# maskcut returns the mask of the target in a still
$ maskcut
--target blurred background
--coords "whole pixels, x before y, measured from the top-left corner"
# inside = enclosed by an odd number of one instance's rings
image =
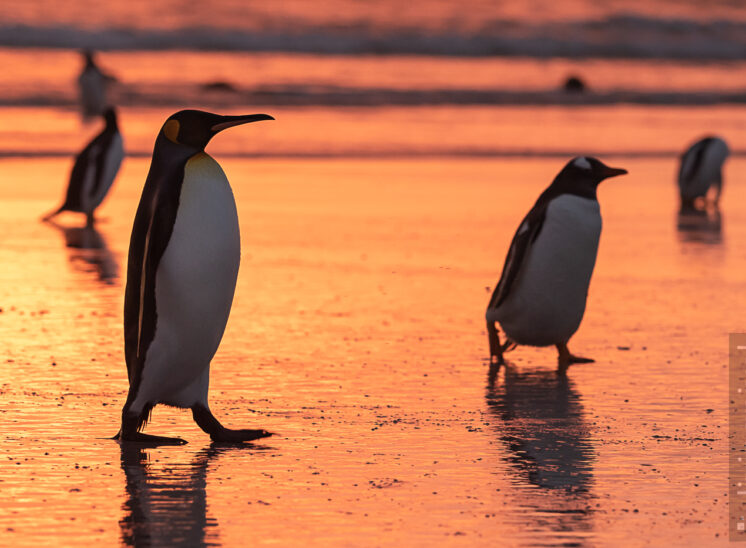
[[[277,545],[690,546],[727,545],[727,332],[746,331],[746,159],[746,3],[730,0],[333,1],[4,0],[0,7],[0,431],[0,544],[9,546],[114,545],[148,546]],[[265,112],[277,119],[221,132],[207,148],[231,180],[241,222],[242,262],[231,318],[211,371],[210,406],[227,426],[261,427],[277,433],[262,446],[215,448],[184,411],[157,407],[147,432],[188,438],[187,446],[128,450],[113,442],[128,384],[123,356],[122,300],[131,227],[157,133],[168,115],[186,107],[228,114]],[[484,312],[513,233],[538,196],[571,157],[587,153],[630,173],[599,186],[604,229],[584,320],[571,345],[574,352],[597,359],[557,378],[555,349],[518,348],[498,376],[489,376]],[[126,157],[91,227],[75,212],[41,224],[40,217],[61,203],[75,157],[104,127],[99,116],[82,113],[81,90],[93,86],[95,102],[115,105]],[[681,153],[704,135],[719,135],[729,146],[720,204],[682,213],[677,180]],[[91,52],[96,72],[87,67],[83,51]]]
[[[164,0],[105,3],[81,0],[61,5],[41,0],[30,2],[3,2],[0,12],[0,121],[0,155],[71,155],[88,136],[81,136],[74,111],[79,93],[75,81],[84,64],[79,49],[97,50],[96,63],[113,79],[108,87],[109,100],[124,111],[121,123],[130,155],[150,155],[155,126],[176,108],[189,107],[238,112],[268,109],[283,120],[282,129],[267,123],[220,145],[226,153],[275,156],[488,155],[566,155],[581,151],[599,154],[654,155],[679,153],[704,125],[719,130],[736,149],[743,149],[742,107],[746,101],[746,7],[732,1],[552,1],[503,2],[446,0],[404,5],[394,0],[370,3],[348,0],[270,4],[264,2],[221,0],[205,5]]]

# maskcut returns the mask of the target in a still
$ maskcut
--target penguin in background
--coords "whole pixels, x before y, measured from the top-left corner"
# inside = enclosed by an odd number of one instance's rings
[[[103,114],[105,126],[101,133],[95,136],[76,157],[70,176],[66,196],[62,205],[56,210],[46,215],[42,220],[47,221],[64,211],[80,212],[86,214],[87,220],[87,226],[92,226],[94,221],[94,211],[102,202],[113,184],[124,157],[123,139],[118,128],[116,110],[110,107]]]
[[[682,211],[696,209],[695,201],[702,198],[706,203],[709,190],[713,187],[715,195],[712,202],[714,206],[718,205],[722,190],[722,168],[730,152],[726,142],[722,138],[715,136],[706,136],[693,144],[681,155],[678,182]]]
[[[108,104],[107,95],[107,89],[110,83],[115,82],[116,78],[102,71],[96,64],[93,51],[87,49],[80,52],[84,59],[84,67],[77,80],[79,91],[79,99],[82,117],[84,121],[100,115],[104,112]]]
[[[605,179],[627,173],[625,169],[612,168],[591,157],[577,157],[567,163],[551,184],[541,195],[520,224],[512,240],[504,265],[503,272],[488,304],[486,315],[491,364],[504,365],[503,353],[522,345],[542,347],[553,345],[558,349],[558,371],[563,374],[572,363],[590,363],[594,360],[573,355],[568,348],[568,342],[579,326],[584,314],[589,285],[596,258],[602,225],[600,207],[597,198],[597,185]],[[504,344],[500,343],[496,323],[500,324],[507,338]]]
[[[274,118],[265,114],[225,116],[194,110],[182,110],[168,117],[157,137],[151,163],[135,218],[130,242],[124,310],[125,355],[130,386],[128,396],[123,408],[121,427],[114,439],[159,444],[183,444],[183,439],[142,434],[153,407],[158,404],[191,409],[194,420],[215,442],[244,442],[272,435],[263,429],[234,430],[223,427],[208,408],[210,363],[219,346],[230,313],[240,261],[240,241],[237,211],[231,187],[220,165],[203,150],[214,135],[230,127]]]

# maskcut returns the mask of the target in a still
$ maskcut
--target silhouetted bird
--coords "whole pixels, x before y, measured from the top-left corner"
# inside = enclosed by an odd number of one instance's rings
[[[559,353],[559,371],[564,372],[571,363],[586,363],[594,360],[573,356],[566,345],[578,328],[584,314],[588,289],[596,258],[602,223],[596,192],[598,184],[607,178],[628,173],[623,169],[610,168],[595,158],[579,157],[570,161],[541,195],[521,223],[513,239],[505,261],[502,275],[487,308],[486,317],[492,363],[503,364],[503,352],[513,349],[517,345],[544,346],[555,345]],[[501,346],[496,328],[495,322],[500,323],[507,337],[505,344]]]
[[[78,78],[79,96],[81,111],[84,121],[102,114],[109,104],[107,97],[107,91],[108,85],[117,80],[113,76],[102,71],[96,64],[91,50],[80,51],[84,58],[85,64],[81,73]]]
[[[715,189],[714,203],[718,204],[722,190],[722,167],[730,152],[726,142],[721,138],[714,136],[709,136],[699,140],[689,147],[681,157],[678,181],[682,209],[693,208],[698,198],[706,199],[710,187]]]
[[[117,117],[114,108],[108,108],[104,114],[105,127],[77,156],[71,172],[66,195],[64,202],[58,209],[45,216],[43,220],[48,220],[64,211],[80,212],[87,215],[87,225],[92,225],[94,220],[94,211],[104,200],[115,179],[124,156],[123,141],[117,125]]]
[[[161,404],[191,409],[195,421],[215,441],[226,442],[247,441],[271,435],[262,429],[231,430],[223,427],[212,414],[207,403],[210,363],[219,345],[230,313],[240,261],[239,223],[231,187],[222,169],[204,150],[211,138],[220,131],[240,124],[274,119],[267,115],[223,116],[195,110],[183,110],[169,117],[158,134],[149,171],[135,219],[130,243],[124,313],[125,351],[130,388],[122,413],[121,430],[114,439],[160,443],[186,443],[180,439],[141,434],[154,405]]]
[[[581,78],[577,76],[569,76],[565,81],[563,85],[563,90],[567,92],[581,93],[587,90],[587,86]]]

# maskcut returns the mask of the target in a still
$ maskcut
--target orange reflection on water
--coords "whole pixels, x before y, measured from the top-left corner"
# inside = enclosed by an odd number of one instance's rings
[[[214,448],[184,411],[156,407],[148,432],[188,438],[188,446],[123,452],[113,440],[127,387],[121,336],[122,280],[131,221],[149,162],[130,158],[100,214],[97,230],[120,274],[102,283],[98,269],[80,268],[79,247],[68,247],[60,232],[36,220],[58,200],[69,164],[66,160],[1,160],[4,217],[0,221],[0,331],[5,359],[0,365],[3,429],[0,474],[0,539],[15,546],[75,543],[134,543],[134,539],[167,533],[207,543],[347,544],[425,545],[467,542],[472,545],[551,543],[653,545],[725,543],[725,400],[726,331],[741,329],[745,258],[737,245],[746,230],[740,209],[745,163],[738,157],[729,164],[722,215],[725,238],[717,245],[680,241],[675,220],[674,160],[614,160],[631,175],[603,184],[599,192],[605,225],[586,315],[572,346],[597,363],[571,368],[566,385],[552,375],[557,360],[553,350],[520,348],[509,355],[512,365],[489,384],[483,313],[515,226],[562,164],[561,160],[249,160],[222,157],[215,153],[233,184],[241,222],[243,258],[232,316],[212,369],[211,406],[227,426],[259,426],[278,433],[258,449]],[[59,220],[69,227],[84,222],[72,215]],[[629,540],[629,530],[645,532]]]

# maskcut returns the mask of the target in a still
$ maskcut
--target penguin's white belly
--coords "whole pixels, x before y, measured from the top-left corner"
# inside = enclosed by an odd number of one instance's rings
[[[106,94],[106,85],[104,76],[96,68],[88,68],[79,76],[78,81],[80,89],[80,98],[84,116],[94,116],[103,112],[107,105]]]
[[[596,258],[602,224],[598,201],[567,194],[552,200],[548,206],[543,226],[538,237],[529,248],[523,265],[506,299],[497,310],[496,317],[508,337],[520,344],[538,346],[566,343],[579,327],[584,313],[589,285]]]
[[[218,348],[230,313],[240,261],[240,239],[237,212],[231,188],[220,166],[208,154],[201,153],[187,161],[177,214],[171,237],[156,272],[155,295],[157,319],[154,338],[147,352],[138,400],[153,401],[184,407],[206,402],[210,362]]]
[[[116,132],[113,136],[110,145],[105,152],[106,156],[103,163],[103,170],[99,175],[101,179],[95,194],[91,196],[90,206],[90,213],[99,206],[107,194],[112,185],[121,165],[124,156],[123,141],[120,133]]]

